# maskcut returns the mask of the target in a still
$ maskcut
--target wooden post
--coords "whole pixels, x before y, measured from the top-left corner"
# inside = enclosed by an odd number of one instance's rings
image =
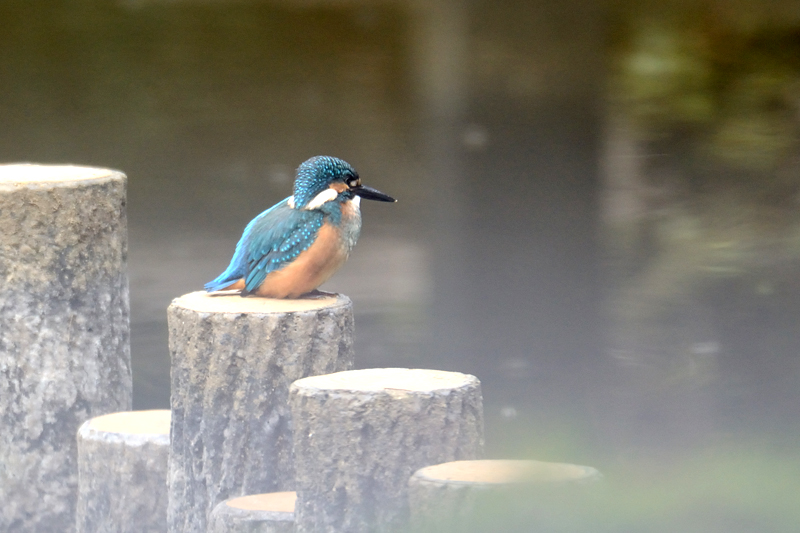
[[[473,376],[452,372],[396,368],[358,370],[302,379],[292,384],[290,401],[293,415],[298,499],[296,509],[297,529],[299,533],[368,533],[398,531],[405,527],[408,515],[407,484],[412,473],[423,466],[458,459],[479,458],[483,448],[483,415],[480,382]]]
[[[168,524],[171,533],[205,533],[208,515],[219,502],[237,496],[295,489],[291,423],[288,402],[289,386],[295,379],[352,368],[353,361],[353,326],[352,301],[341,295],[317,299],[281,300],[237,296],[218,296],[197,292],[175,299],[168,310],[172,373],[172,439],[170,455]]]
[[[170,410],[151,410],[113,413],[94,418],[84,423],[78,433],[78,457],[79,485],[76,523],[78,533],[163,533],[166,528],[167,488],[167,471],[169,444]]]
[[[217,505],[212,512],[209,521],[208,533],[295,533],[294,513],[296,493],[292,492],[280,492],[252,495],[229,499]]]
[[[409,481],[409,497],[412,519],[412,530],[416,533],[479,532],[492,530],[501,531],[541,531],[584,530],[572,527],[579,518],[580,502],[585,492],[581,487],[593,484],[602,477],[594,468],[580,465],[524,460],[479,460],[475,461],[455,461],[426,467],[416,471]]]
[[[75,435],[82,422],[96,415],[130,409],[132,392],[129,341],[129,305],[127,276],[126,177],[120,172],[97,168],[21,164],[0,166],[0,398],[0,502],[0,531],[50,532],[74,531],[77,484],[77,451]]]

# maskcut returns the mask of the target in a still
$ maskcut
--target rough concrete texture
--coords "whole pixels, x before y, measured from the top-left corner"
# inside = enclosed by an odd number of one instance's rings
[[[167,488],[167,475],[169,448],[169,410],[117,413],[104,416],[123,420],[116,428],[106,428],[96,423],[101,421],[96,418],[84,423],[78,433],[78,469],[79,485],[76,518],[77,533],[162,533],[166,531]],[[143,427],[139,420],[127,426],[124,419],[132,417],[149,418],[150,428]]]
[[[273,505],[276,495],[279,500],[287,500],[286,496],[291,496],[295,494],[284,492],[251,496],[224,501],[217,505],[210,515],[207,533],[295,533],[295,526],[293,504],[288,509]]]
[[[352,302],[342,295],[318,300],[285,300],[232,296],[208,296],[202,293],[193,293],[173,301],[168,310],[170,346],[172,361],[172,438],[169,475],[170,491],[168,513],[169,532],[205,533],[208,515],[219,502],[237,496],[294,489],[294,466],[288,394],[290,384],[298,378],[351,368],[353,364],[353,323]]]
[[[131,376],[129,342],[129,304],[127,274],[126,179],[123,174],[105,169],[31,165],[1,165],[0,170],[0,366],[0,514],[0,531],[51,532],[65,533],[74,530],[74,512],[77,484],[77,455],[75,435],[81,423],[96,415],[131,408]]]
[[[493,530],[512,531],[545,531],[562,530],[574,517],[583,492],[580,487],[597,481],[602,477],[596,469],[587,466],[526,460],[485,460],[481,461],[458,461],[426,467],[415,472],[409,481],[409,501],[411,513],[411,530],[416,533],[481,532]]]
[[[483,413],[480,383],[473,375],[429,370],[390,369],[366,369],[299,380],[292,385],[290,397],[294,429],[298,502],[296,506],[297,531],[303,533],[372,533],[404,530],[408,519],[407,485],[410,476],[420,467],[454,460],[479,458],[483,449]]]

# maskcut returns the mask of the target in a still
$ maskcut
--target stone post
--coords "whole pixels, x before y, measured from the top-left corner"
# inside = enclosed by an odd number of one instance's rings
[[[591,527],[584,528],[581,522],[581,504],[587,494],[586,487],[593,486],[601,477],[597,470],[588,466],[527,460],[477,460],[450,462],[426,467],[416,471],[409,481],[409,496],[413,533],[429,533],[503,531],[543,532],[548,531],[591,531]]]
[[[83,424],[78,433],[78,455],[79,485],[76,523],[78,533],[163,533],[166,529],[167,489],[167,472],[169,444],[170,410],[149,410],[112,413],[91,419]]]
[[[349,369],[353,364],[353,323],[352,302],[343,295],[316,299],[280,300],[232,295],[211,295],[198,291],[174,300],[168,310],[172,370],[171,375],[172,440],[170,455],[168,524],[170,533],[206,533],[208,516],[218,503],[233,497],[294,489],[295,476],[288,394],[291,382],[303,377]]]
[[[296,498],[296,493],[292,491],[261,494],[239,497],[224,501],[217,505],[212,512],[209,521],[208,533],[295,533],[294,509]]]
[[[395,368],[358,370],[296,380],[291,389],[291,405],[294,428],[298,502],[295,509],[298,533],[375,533],[401,531],[407,525],[408,511],[407,488],[410,475],[421,467],[446,461],[479,458],[483,449],[483,414],[480,382],[473,376],[454,372]]]
[[[74,530],[77,483],[77,451],[75,435],[83,421],[105,413],[130,409],[132,392],[129,341],[129,305],[127,272],[126,177],[120,172],[98,168],[23,164],[0,166],[0,428],[0,531],[23,531],[27,533],[69,532]]]

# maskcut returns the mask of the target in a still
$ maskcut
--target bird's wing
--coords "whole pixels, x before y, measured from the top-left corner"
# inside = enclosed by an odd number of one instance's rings
[[[283,201],[254,220],[244,246],[245,258],[245,287],[243,294],[251,292],[258,288],[269,273],[282,268],[311,246],[323,224],[323,213],[316,210],[307,211],[293,209]]]

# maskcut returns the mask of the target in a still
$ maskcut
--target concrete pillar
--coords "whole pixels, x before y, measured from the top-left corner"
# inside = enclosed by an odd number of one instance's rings
[[[209,521],[208,533],[295,533],[294,511],[296,498],[296,492],[290,492],[279,492],[244,496],[227,500],[217,505],[212,512]]]
[[[295,476],[288,394],[291,382],[303,377],[349,369],[353,364],[353,323],[352,302],[342,295],[317,299],[280,300],[232,295],[212,295],[197,291],[174,300],[168,310],[170,349],[172,360],[172,439],[170,455],[168,524],[170,533],[205,533],[208,516],[218,503],[233,497],[294,489]]]
[[[581,523],[581,505],[587,495],[587,490],[601,477],[595,468],[579,465],[526,460],[477,460],[450,462],[426,467],[416,471],[409,481],[409,500],[412,518],[412,531],[419,533],[506,531],[546,532],[553,531],[591,531]]]
[[[132,391],[129,343],[129,303],[127,274],[126,177],[120,172],[98,168],[22,164],[0,166],[0,360],[0,521],[0,531],[51,532],[74,531],[77,482],[77,452],[75,435],[80,425],[93,416],[131,408]]]
[[[76,525],[78,533],[163,533],[166,529],[167,490],[170,414],[170,410],[149,410],[112,413],[91,419],[83,424],[78,433],[78,459],[79,483]]]
[[[480,382],[473,376],[454,372],[395,368],[358,370],[296,380],[291,389],[291,404],[294,432],[298,498],[296,512],[298,533],[370,533],[400,531],[406,526],[408,515],[407,486],[410,475],[421,467],[446,461],[478,458],[483,452],[483,415]]]

